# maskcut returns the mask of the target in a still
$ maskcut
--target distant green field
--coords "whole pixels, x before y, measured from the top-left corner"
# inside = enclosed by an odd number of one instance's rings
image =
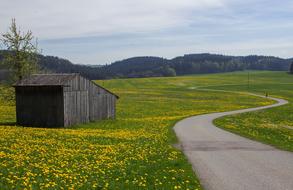
[[[190,116],[214,112],[233,110],[272,104],[271,100],[247,95],[222,92],[211,92],[199,90],[202,88],[219,89],[237,91],[254,91],[260,93],[267,91],[272,95],[283,97],[289,100],[292,96],[292,91],[293,76],[279,72],[252,72],[250,89],[247,85],[247,74],[243,72],[234,73],[190,76],[169,78],[121,79],[96,82],[120,95],[117,107],[117,119],[97,122],[73,127],[69,129],[47,129],[25,128],[11,125],[15,122],[14,103],[13,98],[7,98],[14,94],[12,90],[6,87],[0,87],[0,185],[1,189],[21,189],[25,188],[40,189],[88,189],[92,188],[101,189],[202,189],[183,153],[172,146],[176,143],[176,137],[172,128],[177,121]],[[292,146],[292,120],[292,104],[279,108],[258,112],[259,117],[250,118],[245,114],[218,120],[222,127],[231,128],[226,126],[228,119],[236,126],[239,122],[242,126],[240,117],[244,118],[246,126],[255,128],[264,126],[263,119],[266,124],[279,126],[272,128],[272,137],[280,130],[285,131],[284,141],[279,136],[276,144],[274,140],[266,140],[271,144],[288,149]],[[268,135],[264,129],[252,137],[261,140]],[[246,135],[242,130],[244,126],[234,131]]]

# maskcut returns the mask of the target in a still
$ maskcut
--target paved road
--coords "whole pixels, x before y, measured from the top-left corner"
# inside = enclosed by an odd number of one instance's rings
[[[202,115],[188,118],[177,123],[174,128],[180,142],[180,146],[192,165],[194,170],[197,174],[203,186],[207,190],[293,190],[293,153],[279,150],[273,147],[247,139],[223,130],[213,125],[212,121],[217,118],[228,115],[270,108],[280,106],[288,103],[287,101],[275,98],[270,98],[278,102],[273,105],[249,109],[227,112]]]

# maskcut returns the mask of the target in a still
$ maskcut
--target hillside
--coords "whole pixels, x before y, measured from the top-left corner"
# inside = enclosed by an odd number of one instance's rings
[[[144,189],[174,189],[179,186],[183,189],[202,189],[199,182],[194,174],[191,166],[180,150],[176,149],[173,145],[178,142],[172,128],[179,120],[189,117],[202,114],[242,109],[267,105],[274,103],[268,99],[247,95],[247,75],[244,71],[224,74],[202,75],[166,78],[114,80],[102,81],[103,86],[116,93],[121,97],[117,103],[117,120],[107,120],[85,124],[65,129],[27,128],[14,126],[15,122],[15,105],[13,97],[13,89],[0,86],[0,149],[1,155],[0,174],[1,172],[0,183],[1,189],[23,189],[27,188],[40,189],[45,188],[45,184],[51,184],[50,189],[56,189],[60,188],[67,189],[102,189],[107,186],[107,189],[127,189],[131,190]],[[226,117],[216,121],[221,127],[238,134],[287,150],[293,151],[292,129],[293,123],[293,93],[292,76],[282,72],[251,72],[251,78],[250,91],[259,94],[269,91],[270,96],[275,96],[286,99],[291,103],[285,106],[268,110]],[[235,150],[229,149],[229,151],[235,151],[252,152],[245,148]],[[237,93],[229,93],[213,90],[223,90],[234,91]],[[211,91],[201,90],[202,89],[211,89]],[[24,181],[23,176],[28,176]],[[231,147],[235,147],[234,143]]]
[[[231,56],[211,54],[189,54],[177,57],[172,59],[168,59],[157,57],[135,57],[115,62],[109,65],[101,66],[94,66],[73,64],[68,60],[52,56],[47,56],[39,55],[39,64],[41,69],[46,72],[69,73],[79,73],[91,79],[100,79],[123,78],[157,77],[171,76],[191,74],[217,73],[226,72],[246,70],[246,69],[253,70],[288,71],[292,59],[286,59],[270,56],[258,56],[254,55],[250,56]],[[3,54],[6,51],[0,51],[0,62],[3,58]],[[0,74],[5,68],[0,66]]]

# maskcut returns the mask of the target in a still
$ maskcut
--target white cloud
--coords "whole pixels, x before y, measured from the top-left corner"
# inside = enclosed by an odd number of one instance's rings
[[[291,31],[293,30],[292,14],[293,0],[285,0],[281,2],[272,0],[152,0],[22,0],[0,0],[0,33],[5,32],[14,16],[23,30],[31,29],[36,37],[40,39],[40,46],[45,54],[49,54],[67,58],[76,63],[99,64],[108,63],[120,59],[140,55],[149,55],[171,57],[186,53],[207,52],[212,52],[228,54],[267,54],[291,57],[293,48],[288,42],[292,41]]]
[[[188,23],[187,15],[196,10],[204,10],[208,8],[220,7],[224,5],[222,0],[82,0],[48,0],[44,1],[38,0],[0,0],[1,10],[0,17],[0,32],[3,32],[9,26],[10,18],[15,18],[22,28],[26,29],[30,29],[40,38],[55,38],[76,37],[92,35],[106,35],[118,33],[145,32],[164,29],[172,27],[177,27]]]

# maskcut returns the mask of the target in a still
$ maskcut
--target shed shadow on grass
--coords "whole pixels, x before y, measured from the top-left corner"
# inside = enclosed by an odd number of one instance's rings
[[[18,124],[15,122],[7,122],[3,121],[5,122],[0,122],[0,126],[15,126]]]

